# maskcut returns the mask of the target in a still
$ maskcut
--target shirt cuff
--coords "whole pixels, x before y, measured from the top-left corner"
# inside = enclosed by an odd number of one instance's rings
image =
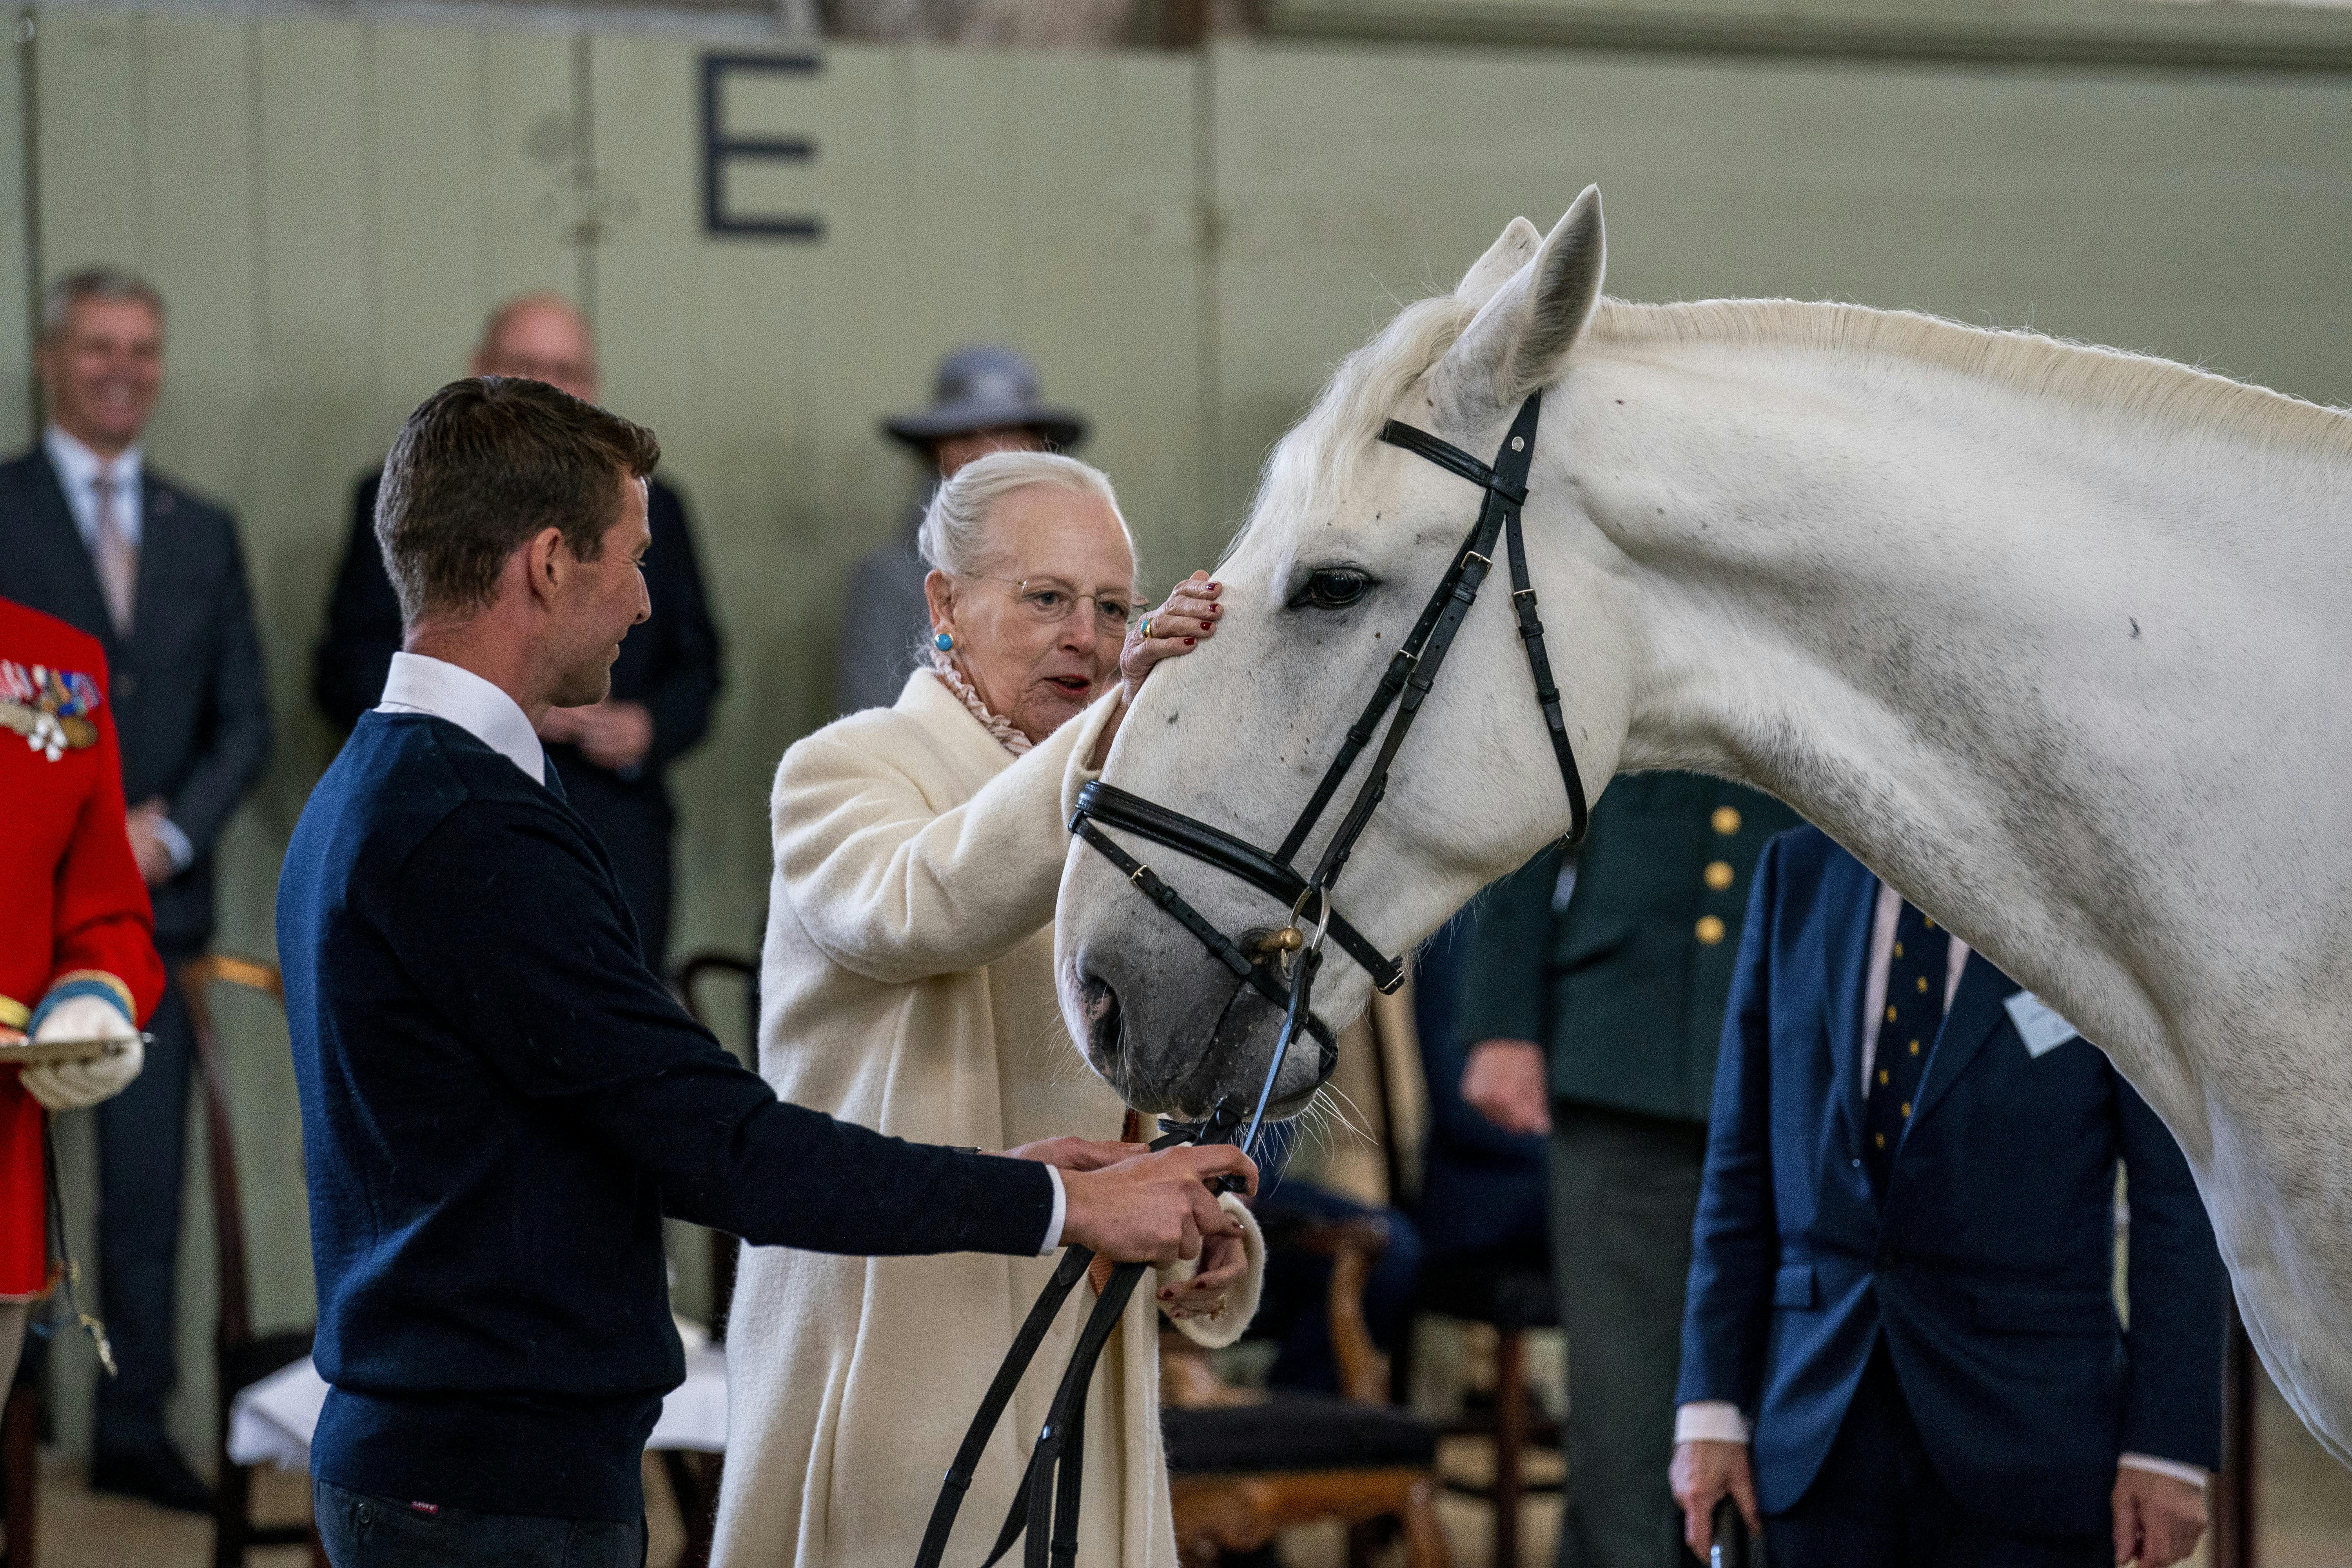
[[[2182,1462],[2172,1461],[2141,1454],[2126,1452],[2118,1457],[2118,1468],[2136,1469],[2168,1477],[2201,1489],[2205,1486],[2210,1474],[2202,1467]]]
[[[167,851],[174,873],[185,871],[193,862],[194,851],[192,843],[184,830],[167,817],[155,822],[153,831]]]
[[[1750,1436],[1749,1424],[1736,1405],[1728,1401],[1694,1401],[1677,1406],[1673,1442],[1710,1441],[1747,1444]]]
[[[1049,1256],[1060,1249],[1066,1212],[1066,1200],[1062,1173],[1058,1168],[1049,1164],[1045,1168],[1053,1185],[1053,1207],[1043,1242],[1038,1249],[1038,1257]]]

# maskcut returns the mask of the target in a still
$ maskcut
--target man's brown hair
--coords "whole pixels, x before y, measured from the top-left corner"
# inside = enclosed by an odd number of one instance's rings
[[[489,375],[454,382],[425,399],[406,420],[384,463],[375,512],[374,531],[407,626],[432,615],[467,614],[491,602],[502,566],[512,552],[549,526],[557,528],[574,556],[584,561],[600,557],[605,534],[620,515],[619,479],[649,477],[660,458],[658,443],[652,431],[543,384]]]

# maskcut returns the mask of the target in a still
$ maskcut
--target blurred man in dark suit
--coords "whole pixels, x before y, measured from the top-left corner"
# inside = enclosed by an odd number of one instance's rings
[[[721,644],[710,615],[684,501],[677,490],[656,477],[649,484],[649,521],[655,541],[643,566],[654,616],[624,640],[606,700],[588,707],[551,710],[540,733],[573,806],[604,845],[644,942],[646,963],[659,973],[667,963],[673,891],[672,845],[675,814],[665,779],[667,767],[703,739],[722,679]],[[372,469],[355,485],[350,533],[315,662],[313,692],[321,711],[345,730],[377,704],[402,634],[399,605],[373,526],[381,474]],[[583,317],[561,296],[539,292],[509,301],[490,315],[470,364],[471,374],[535,379],[593,404],[599,390],[593,335]]]
[[[162,387],[165,312],[160,294],[131,274],[97,268],[62,279],[47,292],[38,362],[50,422],[38,447],[0,467],[0,593],[100,638],[108,660],[134,856],[152,893],[156,942],[169,968],[202,952],[214,931],[213,854],[224,826],[263,768],[269,742],[269,707],[244,563],[231,514],[160,474],[144,460],[139,440]],[[203,1512],[210,1495],[164,1435],[163,1405],[175,1382],[174,1296],[193,1039],[182,998],[168,990],[150,1026],[154,1037],[141,1078],[99,1110],[100,1295],[121,1373],[100,1383],[91,1478],[94,1487]]]
[[[2169,1132],[2104,1056],[2060,1017],[1811,826],[1775,837],[1758,863],[1722,1039],[1685,1319],[1673,1477],[1690,1545],[1706,1553],[1715,1503],[1728,1494],[1763,1531],[1771,1562],[1816,1568],[2102,1568],[2128,1561],[2161,1568],[2188,1557],[2205,1526],[2204,1482],[2220,1458],[2225,1275],[2188,1165]],[[2128,1322],[2120,1321],[2114,1295],[2117,1163],[2128,1175]]]

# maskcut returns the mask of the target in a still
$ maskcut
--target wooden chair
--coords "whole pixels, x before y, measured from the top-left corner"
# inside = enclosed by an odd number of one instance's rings
[[[1327,1306],[1343,1397],[1278,1391],[1260,1395],[1227,1388],[1217,1380],[1203,1352],[1171,1331],[1162,1335],[1163,1431],[1171,1472],[1172,1510],[1180,1557],[1187,1568],[1205,1568],[1226,1552],[1255,1551],[1288,1526],[1329,1519],[1347,1524],[1350,1565],[1368,1562],[1383,1521],[1402,1528],[1412,1568],[1448,1568],[1449,1556],[1435,1514],[1437,1428],[1387,1402],[1390,1378],[1386,1360],[1375,1349],[1361,1304],[1372,1262],[1386,1245],[1386,1226],[1375,1218],[1301,1226],[1282,1238],[1289,1246],[1322,1253],[1332,1259]]]
[[[680,1512],[687,1541],[678,1559],[678,1568],[707,1568],[713,1544],[715,1515],[723,1472],[723,1455],[694,1455],[665,1449],[658,1457]],[[751,985],[751,1013],[756,1028],[758,965],[754,961],[734,953],[708,951],[690,955],[672,971],[668,984],[691,1016],[709,1027],[711,1017],[701,1004],[701,984],[710,976],[735,976]],[[710,1280],[709,1326],[714,1342],[723,1344],[740,1249],[737,1237],[715,1231],[709,1233]]]
[[[217,1473],[213,1558],[215,1568],[243,1568],[250,1547],[307,1543],[320,1568],[328,1562],[310,1522],[258,1524],[251,1519],[251,1469],[230,1459],[227,1447],[231,1404],[238,1392],[310,1353],[315,1331],[307,1328],[257,1335],[252,1325],[247,1246],[225,1051],[215,1028],[210,1006],[212,987],[226,984],[265,994],[284,1008],[281,972],[271,963],[224,954],[208,954],[182,965],[175,978],[192,1023],[202,1084],[216,1247],[217,1306],[215,1353],[218,1405],[215,1448]]]
[[[1526,1342],[1530,1331],[1559,1326],[1556,1295],[1550,1275],[1506,1258],[1486,1265],[1451,1266],[1424,1277],[1414,1310],[1488,1325],[1496,1333],[1496,1384],[1490,1410],[1468,1414],[1454,1429],[1490,1437],[1495,1451],[1492,1482],[1481,1485],[1448,1477],[1448,1489],[1493,1503],[1492,1562],[1506,1568],[1518,1562],[1521,1501],[1528,1495],[1560,1491],[1559,1481],[1528,1481],[1525,1472],[1528,1449],[1559,1444],[1558,1425],[1538,1418],[1526,1369]]]

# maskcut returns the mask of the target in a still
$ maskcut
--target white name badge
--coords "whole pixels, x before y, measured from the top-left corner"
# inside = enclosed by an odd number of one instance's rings
[[[2004,1005],[2031,1058],[2036,1058],[2067,1041],[2078,1037],[2079,1031],[2053,1009],[2029,992],[2021,990],[2006,999]]]

